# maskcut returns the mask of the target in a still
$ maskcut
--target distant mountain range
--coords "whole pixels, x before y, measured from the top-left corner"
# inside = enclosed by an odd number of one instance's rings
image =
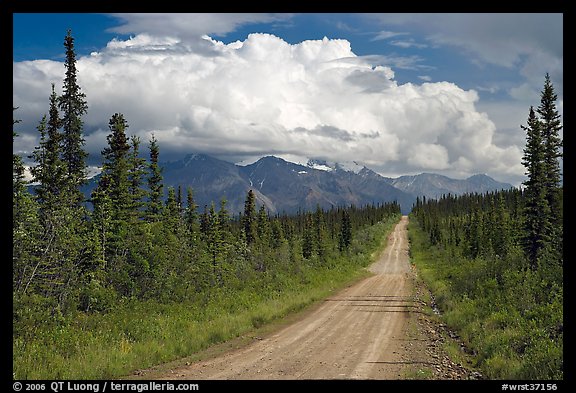
[[[430,173],[422,173],[422,174],[410,176],[403,176],[396,178],[383,178],[391,185],[403,191],[411,194],[428,198],[438,199],[445,194],[460,195],[468,193],[484,193],[490,191],[513,188],[511,184],[499,182],[484,174],[477,174],[465,179],[459,180],[436,174]]]
[[[436,198],[449,193],[456,195],[512,188],[510,184],[498,182],[485,175],[475,175],[464,180],[455,180],[442,175],[424,173],[419,175],[394,178],[383,177],[367,167],[355,163],[331,164],[324,161],[311,160],[305,165],[293,163],[273,156],[264,157],[252,164],[244,166],[237,165],[202,154],[191,154],[180,160],[163,164],[164,182],[166,186],[182,187],[183,193],[189,185],[193,188],[195,200],[201,209],[213,201],[217,204],[224,197],[231,212],[243,211],[246,194],[250,189],[254,190],[259,205],[264,204],[271,213],[294,213],[299,209],[306,210],[315,209],[317,205],[326,208],[353,204],[359,206],[367,204],[398,201],[403,213],[407,214],[411,209],[417,196]]]
[[[220,160],[204,154],[191,154],[179,160],[161,163],[165,189],[171,186],[177,188],[181,186],[184,200],[187,187],[192,187],[195,201],[201,211],[213,201],[218,209],[221,198],[227,199],[227,209],[234,214],[243,211],[247,193],[251,188],[254,192],[259,206],[263,204],[271,213],[294,213],[300,210],[314,210],[318,204],[325,209],[333,206],[362,205],[397,201],[400,205],[403,214],[409,213],[418,196],[429,198],[438,198],[445,194],[460,195],[466,193],[483,193],[496,190],[513,188],[511,184],[498,182],[486,175],[475,175],[463,180],[458,180],[437,174],[425,173],[417,175],[394,178],[385,177],[364,166],[354,163],[329,163],[325,161],[309,160],[306,165],[289,162],[273,156],[264,157],[252,164],[243,166]],[[88,197],[98,181],[99,175],[93,177],[83,191]]]

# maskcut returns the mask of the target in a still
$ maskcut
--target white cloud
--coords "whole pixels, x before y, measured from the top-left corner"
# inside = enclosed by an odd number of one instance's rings
[[[424,60],[421,56],[415,55],[406,55],[391,54],[387,55],[366,55],[357,58],[360,60],[382,64],[386,64],[391,67],[404,70],[431,70],[435,68],[435,67],[427,65],[421,64]]]
[[[404,32],[399,32],[385,31],[385,30],[377,33],[371,40],[372,41],[385,40],[390,38],[399,36],[404,35],[408,35],[408,33]]]
[[[108,120],[115,112],[123,113],[129,125],[128,133],[139,134],[145,143],[153,132],[159,141],[163,157],[178,153],[204,152],[222,156],[251,157],[268,154],[321,158],[336,162],[358,160],[381,171],[448,171],[469,174],[480,172],[522,175],[521,169],[513,165],[520,162],[521,149],[515,146],[500,147],[494,143],[496,127],[486,114],[477,110],[478,95],[473,91],[466,91],[451,83],[397,84],[391,66],[377,66],[367,57],[356,56],[347,40],[327,39],[290,44],[278,37],[268,34],[251,34],[245,40],[227,44],[207,37],[193,44],[175,36],[164,37],[141,34],[124,41],[114,40],[103,50],[78,59],[79,82],[88,99],[89,111],[85,119],[87,131],[86,147],[93,154],[98,155],[105,143]],[[15,105],[34,109],[35,122],[47,109],[50,82],[62,80],[63,65],[49,60],[14,63],[13,81]]]
[[[509,95],[513,98],[520,101],[524,101],[533,102],[535,107],[540,100],[540,90],[538,90],[532,85],[528,83],[524,83],[520,85],[513,87],[508,90]]]
[[[501,87],[495,84],[491,84],[486,86],[481,86],[479,85],[475,87],[476,90],[489,93],[492,94],[494,94],[500,91]]]
[[[445,147],[440,145],[434,144],[420,143],[409,149],[407,152],[409,159],[414,165],[432,170],[441,170],[449,168],[449,160],[448,153]]]
[[[416,48],[420,49],[428,47],[428,45],[416,42],[414,39],[409,39],[405,40],[396,40],[391,42],[391,46],[392,45],[403,48]]]

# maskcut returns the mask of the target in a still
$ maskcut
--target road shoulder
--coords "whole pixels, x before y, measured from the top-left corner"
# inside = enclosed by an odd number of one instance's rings
[[[415,266],[411,265],[411,279],[414,292],[414,302],[416,306],[410,314],[410,318],[402,348],[402,357],[407,366],[402,379],[431,380],[471,380],[482,379],[482,375],[472,367],[472,357],[457,335],[444,324],[435,305],[433,296],[420,277]]]

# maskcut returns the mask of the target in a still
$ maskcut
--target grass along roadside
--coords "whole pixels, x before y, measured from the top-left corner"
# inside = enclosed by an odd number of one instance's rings
[[[208,360],[219,356],[227,352],[240,349],[250,344],[256,340],[262,340],[284,328],[304,318],[315,311],[319,307],[323,304],[322,300],[339,291],[341,288],[350,286],[370,275],[368,271],[364,270],[355,275],[347,282],[343,283],[341,287],[323,291],[317,296],[309,296],[309,302],[303,302],[298,304],[298,308],[274,319],[258,327],[251,328],[236,337],[209,346],[188,356],[182,357],[175,360],[159,364],[146,369],[136,370],[131,374],[120,378],[122,379],[133,380],[149,380],[164,376],[176,369],[189,365],[194,362]]]
[[[212,291],[207,302],[193,302],[162,304],[154,301],[130,302],[106,314],[88,314],[80,313],[50,328],[38,327],[33,337],[24,340],[20,338],[13,340],[13,376],[17,379],[111,379],[131,374],[136,371],[190,356],[214,345],[248,334],[254,330],[302,309],[328,296],[333,292],[369,274],[364,268],[370,264],[386,244],[387,235],[396,223],[399,216],[358,232],[355,238],[354,252],[333,262],[328,266],[316,267],[302,266],[301,274],[292,276],[287,274],[275,277],[273,281],[256,282],[240,290]]]
[[[479,369],[487,379],[562,379],[562,332],[558,333],[555,328],[562,319],[562,298],[554,297],[548,302],[534,300],[546,295],[542,289],[543,283],[533,271],[517,271],[513,265],[502,267],[502,277],[498,280],[491,276],[493,265],[499,261],[480,259],[468,260],[449,250],[430,245],[426,236],[416,224],[411,224],[409,230],[411,260],[417,267],[419,274],[434,296],[434,300],[443,314],[439,319],[451,331],[456,333],[465,350],[472,356],[461,355],[465,360],[470,359],[472,368]],[[457,345],[446,345],[445,350],[451,358],[462,351]]]
[[[469,354],[463,351],[460,341],[453,331],[449,330],[438,311],[434,298],[415,265],[411,263],[411,283],[413,303],[415,307],[410,313],[403,345],[404,356],[406,367],[401,379],[414,380],[458,380],[477,379],[481,378],[481,374],[472,367],[472,360]]]

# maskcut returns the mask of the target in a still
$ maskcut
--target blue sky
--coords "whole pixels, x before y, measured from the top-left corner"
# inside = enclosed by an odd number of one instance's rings
[[[80,84],[87,96],[89,111],[85,119],[86,145],[93,165],[98,165],[99,152],[105,145],[108,120],[115,112],[124,113],[130,126],[129,131],[147,140],[152,133],[159,139],[165,160],[176,159],[187,153],[203,152],[236,162],[253,160],[270,153],[298,162],[314,157],[331,161],[358,161],[386,176],[433,172],[461,178],[480,172],[517,185],[525,174],[520,162],[524,140],[520,125],[525,123],[530,105],[537,106],[546,71],[550,74],[559,97],[559,111],[563,111],[563,14],[354,14],[348,13],[260,14],[14,14],[13,73],[14,103],[23,122],[19,126],[22,137],[13,145],[16,152],[29,153],[37,143],[36,125],[47,109],[51,82],[61,89],[64,52],[62,43],[67,29],[72,28],[77,53]]]
[[[472,63],[465,52],[458,48],[430,44],[421,32],[398,29],[391,38],[378,38],[386,32],[378,21],[359,14],[324,14],[308,13],[295,15],[285,20],[263,23],[248,23],[228,32],[212,34],[214,38],[228,42],[245,39],[248,34],[256,32],[275,34],[291,44],[296,44],[304,40],[322,39],[324,37],[345,39],[351,42],[354,53],[360,56],[364,55],[385,54],[391,58],[397,58],[396,65],[404,64],[395,79],[402,83],[411,81],[421,83],[421,76],[427,76],[434,80],[449,80],[466,89],[482,87],[488,83],[520,84],[522,78],[517,69],[504,67],[495,67],[488,63],[480,65]],[[83,13],[53,14],[15,13],[14,17],[14,61],[45,59],[63,60],[64,54],[62,49],[63,33],[68,28],[72,28],[76,42],[76,51],[79,56],[86,55],[103,48],[113,38],[126,39],[130,37],[130,33],[119,33],[113,29],[123,23],[118,18],[108,14]],[[495,93],[480,90],[483,99],[493,99]],[[495,97],[500,97],[505,93],[499,90]]]

